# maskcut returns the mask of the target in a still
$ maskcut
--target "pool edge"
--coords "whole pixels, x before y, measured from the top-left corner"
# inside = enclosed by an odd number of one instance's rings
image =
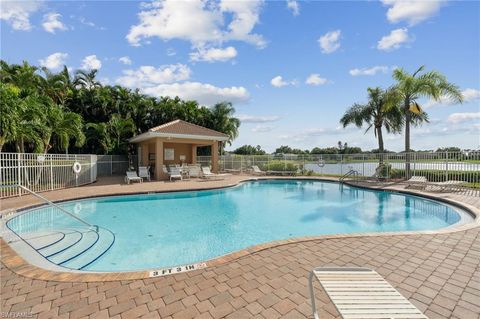
[[[199,263],[205,266],[186,271],[193,272],[200,271],[201,269],[220,265],[263,250],[285,245],[310,241],[368,237],[393,236],[434,235],[463,231],[480,226],[480,209],[467,203],[452,199],[448,199],[418,191],[387,188],[377,188],[350,184],[346,182],[349,186],[380,191],[385,191],[401,193],[423,197],[452,205],[461,209],[472,215],[473,221],[468,223],[436,230],[419,231],[372,233],[358,233],[299,237],[290,239],[274,241],[249,247]],[[89,282],[144,279],[155,277],[150,274],[154,271],[177,268],[175,267],[136,271],[114,272],[73,272],[68,270],[62,271],[52,271],[31,264],[18,254],[5,240],[1,237],[1,262],[12,271],[20,275],[31,278],[67,282]],[[268,180],[282,180],[287,179],[338,182],[338,179],[311,177],[290,177],[286,178],[272,177],[247,177],[234,183],[222,186],[210,187],[199,189],[183,189],[142,192],[123,194],[112,194],[80,197],[55,201],[60,202],[102,197],[155,193],[200,191],[233,187],[249,181]],[[32,205],[17,209],[20,212],[35,208],[43,205]]]

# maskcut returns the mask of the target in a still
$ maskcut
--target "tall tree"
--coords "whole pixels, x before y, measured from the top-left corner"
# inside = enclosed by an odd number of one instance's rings
[[[400,101],[402,110],[404,115],[405,135],[406,169],[406,177],[410,179],[410,129],[411,125],[418,125],[428,119],[426,114],[419,109],[418,104],[418,99],[423,98],[429,98],[438,101],[442,96],[455,103],[462,103],[463,97],[458,86],[448,82],[444,75],[436,71],[423,72],[425,67],[421,65],[412,75],[401,68],[395,69],[393,73],[393,77],[397,82],[394,86],[392,91],[394,94],[391,101]]]
[[[356,103],[348,109],[340,120],[340,123],[345,127],[352,124],[359,128],[366,126],[365,134],[373,127],[374,134],[378,141],[379,153],[384,153],[384,144],[382,127],[385,127],[386,131],[389,132],[399,133],[402,127],[402,114],[398,107],[388,107],[387,102],[389,97],[389,93],[378,87],[376,88],[368,88],[368,102],[365,104],[360,104]],[[380,156],[380,164],[383,164],[383,156]],[[347,148],[346,142],[344,148]]]
[[[75,139],[75,146],[80,147],[85,143],[85,136],[83,132],[83,122],[80,115],[72,112],[67,111],[63,108],[52,103],[49,103],[45,109],[45,120],[41,128],[41,133],[44,149],[44,153],[47,153],[52,147],[51,141],[54,137],[58,142],[59,150],[68,152],[71,139]]]
[[[216,104],[212,107],[210,111],[209,128],[225,133],[229,136],[228,144],[231,145],[232,141],[238,136],[238,131],[240,124],[240,120],[234,117],[233,116],[235,110],[230,102],[222,102]]]
[[[19,89],[14,86],[0,82],[0,99],[1,103],[0,124],[0,153],[2,150],[3,146],[6,143],[13,142],[15,137],[17,133],[17,127],[20,120],[20,114],[19,109],[21,101],[19,97]]]

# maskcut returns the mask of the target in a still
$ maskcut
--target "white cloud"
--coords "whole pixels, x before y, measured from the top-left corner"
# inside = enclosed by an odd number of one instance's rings
[[[381,0],[385,5],[390,7],[387,12],[387,17],[390,23],[397,23],[403,21],[407,21],[410,25],[414,25],[425,20],[438,13],[441,7],[446,1],[442,0]]]
[[[245,102],[249,100],[249,92],[243,87],[238,87],[234,86],[221,88],[210,84],[195,82],[185,82],[183,83],[161,84],[160,85],[144,88],[142,91],[147,94],[159,97],[160,96],[168,96],[173,97],[177,96],[185,100],[196,100],[202,105],[211,105],[223,101],[228,101],[234,103]]]
[[[285,81],[282,76],[277,76],[273,78],[272,78],[270,82],[272,86],[279,88],[280,87],[291,85],[296,85],[298,81],[294,80],[290,81]]]
[[[131,27],[126,38],[131,45],[139,46],[142,40],[153,37],[157,37],[163,40],[180,39],[188,41],[196,48],[200,48],[206,45],[218,44],[230,40],[237,40],[252,43],[260,47],[266,46],[261,35],[252,33],[253,29],[258,22],[261,8],[263,2],[259,0],[251,1],[234,1],[222,0],[218,3],[196,0],[188,1],[162,0],[142,5],[143,9],[138,15],[139,23]],[[223,23],[229,21],[228,26]]]
[[[44,59],[39,59],[39,64],[43,67],[45,67],[51,70],[56,70],[60,68],[64,65],[65,65],[66,59],[68,58],[68,54],[66,53],[59,52],[51,54]]]
[[[90,27],[94,27],[96,26],[95,23],[92,22],[87,20],[85,17],[80,17],[79,20],[82,24]]]
[[[375,67],[368,68],[364,68],[358,69],[360,68],[351,69],[349,72],[350,75],[355,76],[367,75],[370,76],[374,75],[378,73],[387,73],[389,69],[389,67],[387,66],[373,66]]]
[[[480,120],[480,112],[475,112],[477,113],[471,112],[473,113],[454,113],[450,115],[449,116],[447,120],[450,123],[454,123],[454,124],[458,123],[471,121],[474,120]]]
[[[277,121],[281,119],[281,117],[276,115],[268,116],[262,116],[244,115],[238,115],[237,117],[241,122],[246,123],[262,123],[273,122]]]
[[[44,15],[43,18],[42,27],[43,25],[44,30],[50,33],[55,33],[56,30],[64,31],[68,28],[60,21],[61,15],[57,13],[51,12]]]
[[[144,88],[154,86],[160,84],[172,83],[172,82],[188,80],[190,78],[191,70],[187,65],[181,64],[173,64],[171,65],[164,65],[157,68],[153,66],[142,66],[135,70],[124,70],[123,75],[116,80],[116,82],[131,88]]]
[[[390,51],[395,50],[399,48],[404,44],[412,41],[413,40],[408,34],[408,29],[406,28],[400,28],[392,31],[389,35],[385,36],[384,36],[379,40],[377,45],[377,49],[386,51]]]
[[[174,48],[168,48],[166,52],[167,56],[172,56],[176,55],[176,52]]]
[[[292,10],[292,14],[295,16],[298,16],[300,13],[299,5],[297,1],[295,0],[287,0],[287,8],[291,10]]]
[[[274,126],[262,125],[258,125],[251,129],[252,132],[261,133],[269,132],[273,130],[274,128]]]
[[[30,23],[30,15],[38,10],[42,6],[42,1],[6,1],[2,0],[0,3],[0,19],[6,21],[14,30],[18,30],[25,31],[31,30],[32,27]]]
[[[171,65],[164,65],[157,68],[150,66],[142,66],[135,70],[124,70],[122,76],[116,79],[116,83],[119,83],[127,87],[140,89],[145,94],[151,95],[156,97],[165,96],[173,97],[177,96],[186,100],[196,100],[203,105],[211,105],[223,101],[228,101],[233,103],[248,101],[250,96],[247,90],[241,86],[224,87],[224,88],[205,83],[195,82],[185,82],[179,83],[179,81],[185,81],[189,79],[191,74],[191,70],[187,65],[181,64],[173,64]]]
[[[101,62],[97,57],[96,55],[88,55],[90,56],[86,56],[82,61],[81,69],[90,70],[95,69],[97,70],[101,68],[102,67],[102,63]]]
[[[480,99],[480,90],[476,89],[468,88],[464,90],[463,89],[462,93],[464,100],[464,102],[468,103],[469,102]]]
[[[309,85],[313,85],[316,86],[325,84],[329,81],[325,78],[321,78],[319,74],[312,74],[306,79],[305,83]]]
[[[339,39],[340,41],[341,31],[339,30],[334,30],[336,31],[331,31],[325,34],[318,39],[318,41],[323,53],[327,54],[332,53],[337,50],[340,46]]]
[[[132,63],[131,59],[127,56],[124,56],[119,58],[119,62],[120,62],[126,65],[131,65]]]
[[[223,62],[232,59],[237,56],[237,51],[234,47],[230,46],[224,49],[219,48],[203,49],[198,49],[198,51],[190,53],[190,61],[201,61],[212,62],[219,61]]]
[[[432,99],[425,103],[424,108],[429,108],[437,106],[447,106],[456,104],[452,99],[447,96],[441,96],[438,101],[436,101]],[[461,92],[463,96],[464,102],[465,103],[466,103],[480,99],[480,90],[471,88],[467,88]]]

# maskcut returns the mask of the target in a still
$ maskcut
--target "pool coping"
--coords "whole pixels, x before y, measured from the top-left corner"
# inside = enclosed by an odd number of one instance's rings
[[[245,256],[268,249],[289,244],[320,240],[327,240],[351,238],[390,236],[435,235],[463,231],[473,228],[480,227],[480,209],[474,206],[458,200],[444,198],[436,195],[415,190],[396,189],[388,187],[377,188],[363,185],[355,185],[351,183],[345,182],[349,186],[379,191],[384,191],[418,196],[442,202],[460,208],[473,216],[473,221],[464,224],[454,225],[436,230],[391,232],[355,233],[299,237],[265,243],[252,246],[205,261],[189,265],[183,265],[172,267],[135,271],[113,272],[94,272],[65,270],[61,271],[48,270],[31,264],[21,256],[1,237],[0,243],[1,247],[1,262],[8,268],[19,275],[31,278],[64,282],[105,282],[109,281],[143,279],[169,275],[181,272],[187,272],[210,267],[218,266]],[[233,184],[195,189],[188,188],[182,189],[109,194],[87,196],[58,200],[54,203],[102,197],[162,193],[224,189],[237,186],[244,182],[264,180],[282,180],[286,179],[337,182],[339,179],[312,177],[287,177],[283,178],[260,176],[247,176]],[[19,208],[15,211],[21,212],[41,206],[37,204]]]

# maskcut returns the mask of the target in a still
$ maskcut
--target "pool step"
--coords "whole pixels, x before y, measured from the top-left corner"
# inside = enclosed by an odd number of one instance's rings
[[[21,237],[36,250],[44,248],[54,244],[62,240],[66,235],[61,231],[38,231],[40,232],[22,233]]]
[[[74,230],[67,230],[62,232],[64,236],[61,240],[48,245],[41,248],[37,248],[40,254],[48,258],[48,257],[59,253],[69,248],[77,243],[82,239],[83,235],[81,232]]]
[[[113,233],[103,228],[99,228],[99,240],[89,249],[83,253],[74,258],[69,261],[62,263],[62,266],[74,269],[80,270],[94,262],[104,254],[113,244],[115,240],[115,237]]]
[[[82,236],[81,240],[77,242],[73,245],[64,250],[57,253],[49,256],[45,256],[48,260],[56,264],[61,265],[66,262],[82,254],[89,249],[95,245],[99,238],[99,235],[93,230],[87,230],[82,231]]]

